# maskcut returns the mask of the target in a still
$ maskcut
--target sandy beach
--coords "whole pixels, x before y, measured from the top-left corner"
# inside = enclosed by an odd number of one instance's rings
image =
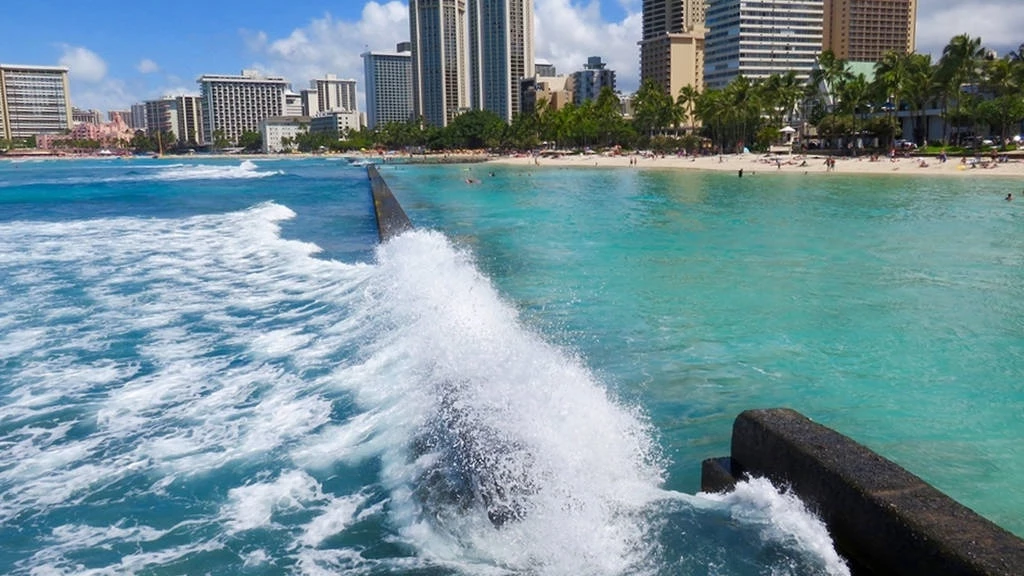
[[[825,174],[830,172],[826,165],[827,156],[818,154],[777,156],[764,154],[749,153],[717,156],[672,156],[630,155],[610,156],[593,154],[589,155],[541,156],[504,156],[492,158],[489,162],[497,164],[531,166],[615,167],[630,169],[667,169],[724,171],[738,173],[743,170],[743,177],[779,174]],[[958,157],[950,157],[945,163],[934,157],[898,157],[894,159],[883,157],[873,160],[868,156],[852,158],[835,157],[835,167],[830,171],[839,174],[903,174],[916,176],[941,175],[956,177],[1011,177],[1024,179],[1024,158],[1011,157],[1001,161],[994,161],[990,158],[967,158],[964,162]]]

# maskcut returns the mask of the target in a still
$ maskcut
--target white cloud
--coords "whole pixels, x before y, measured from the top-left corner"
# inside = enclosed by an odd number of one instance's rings
[[[241,31],[246,45],[261,60],[247,67],[283,75],[297,90],[304,88],[309,80],[331,73],[341,78],[357,79],[361,100],[363,85],[363,65],[360,54],[368,50],[393,50],[398,42],[407,41],[409,36],[408,7],[405,3],[394,0],[384,3],[366,2],[359,21],[338,20],[329,14],[313,20],[306,27],[295,29],[286,38],[270,39],[265,32]]]
[[[945,0],[921,0],[918,11],[917,36],[917,52],[922,53],[929,53],[937,58],[953,36],[966,33],[973,37],[981,37],[984,46],[995,50],[1001,55],[1017,48],[1024,39],[1020,32],[1024,25],[1024,4],[1019,0],[980,0],[968,2]]]
[[[599,0],[584,4],[570,0],[535,0],[535,53],[537,58],[554,64],[559,72],[565,74],[581,69],[589,56],[600,56],[616,74],[617,88],[624,93],[633,92],[639,86],[639,53],[638,42],[642,35],[642,18],[638,2],[625,0],[620,3],[627,13],[621,21],[609,22],[602,19]]]
[[[103,111],[125,108],[137,100],[123,80],[112,78],[106,78],[99,82],[88,83],[80,82],[72,82],[70,93],[72,105],[79,108],[88,109],[95,109]]]
[[[159,70],[158,64],[152,60],[147,58],[143,58],[136,66],[137,71],[143,74],[147,74],[155,72]]]
[[[107,77],[108,67],[104,59],[96,53],[84,46],[60,45],[62,53],[58,64],[69,67],[70,92],[71,102],[75,107],[105,111],[122,107],[135,100],[124,80]]]
[[[87,48],[67,45],[62,45],[62,55],[59,60],[60,65],[69,67],[69,76],[73,79],[88,83],[100,83],[107,75],[107,63],[99,56]]]

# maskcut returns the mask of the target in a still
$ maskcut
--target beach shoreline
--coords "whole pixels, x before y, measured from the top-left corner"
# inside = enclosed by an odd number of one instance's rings
[[[1024,178],[1024,161],[1017,158],[1009,158],[1004,161],[974,158],[949,158],[945,163],[934,157],[884,157],[873,159],[869,156],[851,157],[828,156],[823,154],[794,155],[776,155],[748,153],[705,156],[690,156],[637,154],[612,156],[592,154],[525,156],[493,156],[487,163],[502,165],[545,167],[580,167],[711,171],[735,173],[739,178],[780,174],[793,175],[816,174],[939,176],[962,177],[999,177]],[[834,159],[834,167],[830,170],[827,159]]]

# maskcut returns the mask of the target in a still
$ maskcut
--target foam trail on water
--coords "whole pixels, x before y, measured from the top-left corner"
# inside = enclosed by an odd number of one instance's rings
[[[0,188],[12,186],[24,187],[46,185],[77,185],[103,183],[160,182],[213,180],[244,180],[265,178],[285,174],[283,170],[261,170],[257,164],[250,160],[245,160],[237,165],[203,164],[186,164],[148,165],[134,166],[123,175],[107,176],[101,171],[92,176],[73,176],[57,179],[49,179],[30,181],[14,181],[10,182],[0,181]],[[120,172],[124,172],[126,167],[119,165],[115,168]]]
[[[263,178],[284,173],[280,170],[268,171],[260,171],[256,163],[250,160],[245,160],[237,166],[205,165],[207,164],[170,166],[157,172],[152,178],[161,181],[194,180],[245,179],[258,178]]]

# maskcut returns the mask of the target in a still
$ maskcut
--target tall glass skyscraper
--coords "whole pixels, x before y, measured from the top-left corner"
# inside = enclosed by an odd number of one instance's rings
[[[410,0],[409,5],[412,58],[413,101],[414,114],[432,126],[445,126],[468,106],[467,88],[466,39],[466,0]]]
[[[520,109],[520,80],[534,75],[534,37],[532,0],[470,0],[468,10],[470,103],[472,108],[490,110],[509,122]]]

